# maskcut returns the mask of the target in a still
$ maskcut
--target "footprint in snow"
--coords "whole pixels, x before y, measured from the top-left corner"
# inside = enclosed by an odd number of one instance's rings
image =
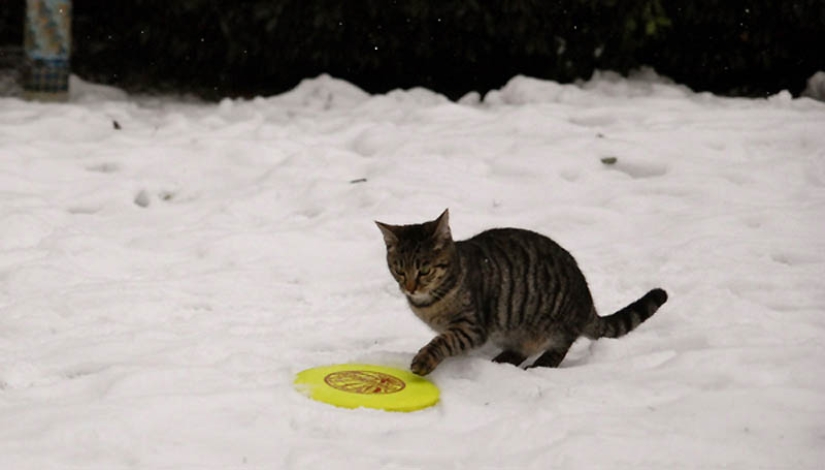
[[[616,157],[608,156],[601,159],[602,163],[611,169],[619,171],[626,174],[635,179],[643,179],[664,176],[668,171],[668,167],[662,163],[644,162],[628,162],[624,160],[620,160]]]
[[[152,197],[148,191],[144,189],[142,189],[135,195],[134,202],[137,206],[145,208],[150,206],[152,201]],[[157,193],[157,198],[162,201],[168,202],[174,199],[176,195],[176,192],[163,190]]]
[[[104,174],[115,173],[121,169],[119,165],[115,163],[111,162],[104,162],[95,165],[87,166],[86,170],[91,172],[106,173]]]
[[[92,215],[98,213],[101,209],[100,207],[84,206],[73,206],[68,208],[67,207],[67,212],[74,215]]]

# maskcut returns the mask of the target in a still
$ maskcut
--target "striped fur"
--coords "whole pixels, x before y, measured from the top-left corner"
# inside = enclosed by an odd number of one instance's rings
[[[521,365],[528,357],[540,354],[531,366],[557,367],[573,343],[580,335],[592,338],[623,336],[650,317],[667,299],[666,291],[657,288],[612,315],[600,318],[596,312],[587,283],[571,254],[547,237],[527,230],[508,228],[488,230],[464,241],[453,241],[449,227],[449,214],[446,210],[438,219],[421,224],[396,226],[377,222],[386,242],[388,265],[414,313],[439,334],[419,351],[411,365],[412,371],[420,375],[427,375],[444,359],[491,342],[503,350],[493,361]]]

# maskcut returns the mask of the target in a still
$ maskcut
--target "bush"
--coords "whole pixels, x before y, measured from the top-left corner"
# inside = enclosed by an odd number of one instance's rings
[[[106,0],[74,0],[74,71],[85,78],[138,90],[182,91],[212,97],[279,93],[295,85],[300,79],[325,73],[351,81],[369,91],[380,92],[399,87],[423,86],[456,98],[471,90],[483,92],[501,86],[514,75],[523,74],[565,82],[590,77],[595,69],[609,69],[624,73],[644,64],[696,89],[731,94],[761,95],[787,89],[799,94],[807,77],[825,67],[819,44],[825,44],[825,1],[809,0],[790,2],[727,0],[684,0],[676,3],[659,0],[444,0],[437,2],[418,0],[363,0],[356,2],[321,0],[252,0],[233,2],[214,0],[136,0],[117,2]]]
[[[25,4],[25,0],[17,1],[4,1],[1,9],[0,7],[0,47],[12,45],[15,46],[22,46],[23,40],[23,28]]]
[[[771,94],[787,88],[797,96],[804,88],[806,80],[818,70],[825,70],[825,54],[822,46],[825,42],[825,3],[821,0],[796,0],[792,2],[729,0],[693,0],[681,2],[679,6],[667,12],[673,20],[668,33],[645,45],[645,53],[640,55],[640,60],[654,65],[659,72],[696,89],[728,94],[749,96]]]

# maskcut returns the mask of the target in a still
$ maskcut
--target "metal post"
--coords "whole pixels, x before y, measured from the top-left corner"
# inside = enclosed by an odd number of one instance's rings
[[[51,101],[64,101],[68,99],[71,34],[71,0],[27,0],[27,8],[25,26],[25,63],[23,83],[25,98]]]

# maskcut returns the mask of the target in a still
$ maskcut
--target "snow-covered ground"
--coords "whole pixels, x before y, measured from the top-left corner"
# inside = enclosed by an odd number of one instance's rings
[[[210,104],[131,96],[74,79],[70,104],[42,104],[0,98],[0,469],[349,469],[353,468],[580,469],[819,469],[825,455],[825,104],[783,93],[765,100],[729,99],[695,93],[647,72],[627,80],[605,73],[576,86],[519,77],[482,99],[471,94],[456,104],[422,88],[373,96],[328,76],[311,79],[282,96]],[[578,342],[559,370],[522,370],[489,362],[491,349],[445,362],[431,377],[443,394],[438,406],[412,414],[340,409],[310,400],[293,389],[293,374],[308,367],[352,361],[407,367],[412,356],[433,334],[411,314],[385,267],[382,237],[372,222],[411,223],[433,218],[448,206],[456,239],[496,226],[528,227],[553,237],[579,259],[602,315],[611,313],[657,285],[668,289],[671,300],[649,321],[624,339]]]

